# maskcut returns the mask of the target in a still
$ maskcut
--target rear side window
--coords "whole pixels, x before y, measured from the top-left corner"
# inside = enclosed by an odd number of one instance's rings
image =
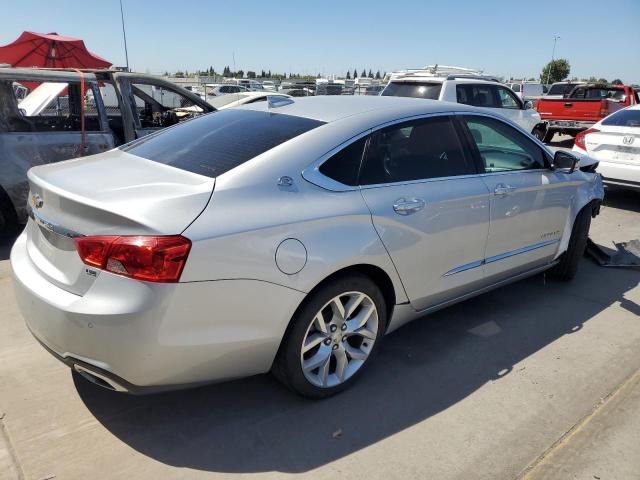
[[[456,89],[457,99],[458,103],[480,107],[491,108],[499,108],[503,105],[496,100],[495,89],[493,85],[479,84],[480,85],[466,84],[457,84]]]
[[[360,175],[360,185],[370,185],[462,175],[476,173],[475,169],[465,156],[455,129],[449,117],[437,117],[429,119],[407,122],[389,127],[376,132],[372,137]]]
[[[439,98],[442,86],[442,83],[424,82],[390,82],[381,94],[384,96],[411,97],[437,100]]]
[[[202,116],[170,129],[140,139],[120,148],[134,155],[195,173],[211,177],[216,177],[269,150],[299,135],[322,125],[324,122],[295,116],[265,112],[229,109]]]
[[[561,84],[553,84],[548,91],[548,95],[563,95],[563,96],[571,92],[571,91],[575,86],[575,84],[571,84],[563,83]]]
[[[621,110],[607,117],[602,121],[602,125],[609,126],[634,127],[640,128],[640,110]]]
[[[319,169],[321,173],[334,180],[345,185],[353,186],[357,185],[359,169],[367,137],[365,137],[352,143],[335,154],[321,165]]]

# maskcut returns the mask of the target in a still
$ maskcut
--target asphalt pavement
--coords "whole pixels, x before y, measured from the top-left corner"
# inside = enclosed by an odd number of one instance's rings
[[[603,268],[584,258],[575,281],[560,283],[540,275],[494,291],[420,319],[387,336],[375,363],[349,391],[324,401],[310,401],[295,396],[267,375],[180,392],[138,397],[103,390],[77,376],[43,350],[27,331],[13,298],[8,252],[14,233],[0,240],[0,479],[107,479],[282,478],[296,475],[303,478],[398,479],[632,479],[640,476],[640,270]],[[613,243],[640,238],[640,193],[608,189],[604,208],[592,226],[591,237],[596,243],[612,249]]]

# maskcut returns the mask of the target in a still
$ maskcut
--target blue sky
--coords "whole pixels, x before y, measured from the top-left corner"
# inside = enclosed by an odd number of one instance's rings
[[[123,0],[131,67],[136,70],[156,73],[213,66],[220,72],[225,65],[232,65],[234,51],[237,69],[287,71],[311,74],[342,74],[355,68],[387,71],[435,63],[479,68],[488,73],[507,76],[536,76],[551,56],[554,35],[560,35],[555,57],[567,58],[572,66],[571,75],[619,78],[630,83],[640,83],[640,0],[618,0],[609,4],[600,0],[524,1],[520,0],[392,1],[344,1],[321,0],[285,1]],[[83,2],[71,0],[22,0],[3,3],[0,21],[0,44],[10,43],[24,30],[59,33],[83,38],[90,49],[118,65],[125,65],[118,0]]]

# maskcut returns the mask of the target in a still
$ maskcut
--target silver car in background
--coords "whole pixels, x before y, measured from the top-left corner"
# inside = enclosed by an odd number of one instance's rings
[[[290,99],[285,103],[264,102],[206,115],[99,155],[30,169],[30,221],[10,252],[18,302],[31,333],[54,355],[93,382],[115,390],[143,393],[271,372],[295,391],[310,397],[325,397],[346,388],[360,375],[381,344],[383,335],[422,315],[505,284],[547,270],[560,279],[573,278],[584,249],[591,217],[598,213],[604,190],[592,162],[563,151],[553,155],[543,144],[508,120],[465,105],[408,98],[358,96]]]

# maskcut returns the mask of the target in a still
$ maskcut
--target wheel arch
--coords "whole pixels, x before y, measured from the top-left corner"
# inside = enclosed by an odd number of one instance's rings
[[[0,213],[4,218],[6,224],[13,224],[17,223],[18,219],[17,213],[15,209],[12,201],[5,189],[0,184]]]
[[[313,287],[302,300],[297,307],[289,320],[279,346],[278,351],[279,351],[293,324],[293,319],[297,316],[300,311],[318,290],[328,283],[337,278],[351,274],[357,274],[365,276],[373,281],[380,289],[384,298],[387,312],[387,318],[385,329],[389,327],[389,321],[392,317],[394,307],[398,298],[391,277],[381,267],[371,264],[360,263],[341,268],[331,273]]]

